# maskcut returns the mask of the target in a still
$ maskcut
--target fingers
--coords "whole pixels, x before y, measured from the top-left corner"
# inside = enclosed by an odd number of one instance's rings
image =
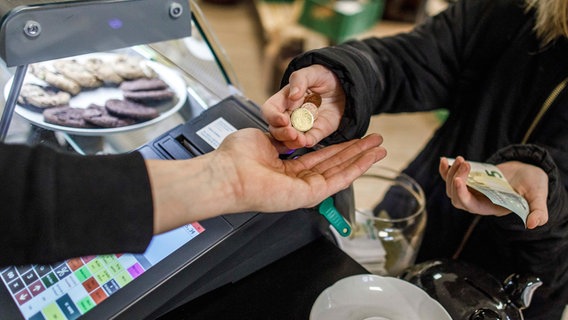
[[[445,157],[443,157],[440,159],[439,170],[440,175],[444,181],[447,181],[447,174],[450,166],[449,165],[448,159]]]
[[[446,184],[446,194],[454,207],[474,213],[483,214],[491,205],[487,199],[476,191],[467,187],[467,181],[471,166],[462,156],[458,156],[450,166],[447,158],[441,158],[439,169],[440,173]]]
[[[469,164],[466,163],[464,157],[458,156],[455,160],[451,166],[447,165],[445,172],[446,189],[446,193],[448,197],[452,198],[455,193],[454,185],[456,177],[460,177],[466,181],[467,181],[467,176],[469,173]],[[445,159],[445,160],[447,164],[447,159]],[[439,165],[442,166],[442,164]]]
[[[529,229],[533,229],[537,227],[542,226],[548,222],[548,215],[547,211],[539,210],[533,210],[529,215],[527,219],[527,228]]]
[[[326,133],[324,132],[320,129],[316,127],[315,127],[302,134],[299,134],[304,138],[302,139],[304,142],[306,147],[313,147],[323,139],[326,137]]]
[[[274,138],[269,132],[265,132],[265,134],[269,139],[272,144],[280,155],[284,154],[288,154],[294,151],[295,148],[290,148],[280,141]]]
[[[315,170],[322,173],[323,176],[327,178],[331,177],[339,173],[343,174],[345,172],[350,171],[354,174],[359,175],[363,174],[371,165],[382,159],[386,156],[386,150],[382,147],[376,146],[361,151],[357,153],[351,151],[347,151],[353,156],[347,157],[342,157],[342,153],[333,157],[337,159],[336,165],[332,166],[327,165],[325,166],[316,166]],[[352,149],[359,146],[356,144],[349,148]],[[372,162],[367,162],[368,160]]]
[[[463,179],[459,177],[454,177],[452,184],[451,195],[448,195],[452,201],[453,206],[460,209],[464,209],[471,208],[475,206],[475,199],[472,194],[467,187],[466,183]]]
[[[323,173],[328,183],[333,188],[330,190],[333,194],[346,188],[356,179],[369,169],[372,165],[386,156],[386,150],[381,146],[369,149],[357,156],[350,159],[339,166],[331,169]]]
[[[471,166],[463,157],[458,156],[450,167],[447,158],[440,158],[439,171],[442,178],[446,183],[446,194],[451,200],[453,206],[476,214],[501,216],[510,214],[511,210],[495,204],[488,198],[479,192],[467,187],[467,181]],[[507,162],[499,165],[512,187],[527,200],[530,210],[526,223],[527,229],[533,229],[547,223],[549,218],[547,205],[548,185],[547,175],[540,168],[527,165],[516,162]]]
[[[306,146],[311,147],[315,145],[327,137],[330,133],[335,131],[338,127],[341,115],[337,114],[327,111],[322,111],[320,115],[316,120],[312,129],[302,134],[305,138]]]
[[[306,144],[306,137],[291,126],[283,127],[279,127],[269,126],[269,130],[274,138],[280,141],[284,144],[289,148],[294,149],[304,147]]]
[[[295,101],[289,101],[288,96],[290,87],[289,85],[284,87],[279,91],[269,98],[261,107],[261,111],[263,116],[270,125],[276,127],[285,127],[290,125],[290,121],[289,117],[285,111],[293,107]]]
[[[334,167],[341,166],[344,162],[352,157],[372,148],[380,146],[384,139],[378,134],[372,134],[361,139],[356,139],[327,147],[314,152],[309,153],[297,160],[306,168],[312,168],[318,172],[322,173]]]
[[[308,83],[307,79],[301,78],[297,72],[290,77],[290,85],[289,83],[290,88],[288,97],[292,100],[298,100],[303,97],[304,93],[305,92],[306,92],[308,87]]]
[[[289,148],[312,147],[337,129],[345,107],[345,95],[335,74],[321,65],[313,65],[295,71],[290,75],[289,84],[268,99],[261,107],[262,115],[269,125],[269,130],[275,138],[281,141]],[[313,128],[307,132],[300,132],[291,127],[290,112],[301,106],[307,92],[314,92],[320,94],[324,102],[320,107]]]
[[[329,81],[335,78],[334,77],[330,70],[320,65],[311,65],[311,66],[297,70],[290,75],[289,82],[290,89],[288,97],[292,100],[298,100],[302,99],[305,93],[309,90],[320,93],[325,87],[330,85]],[[335,80],[331,83],[335,85]]]
[[[315,151],[325,153],[325,158],[319,162],[315,163],[317,159],[308,159],[308,162],[303,164],[315,164],[310,171],[321,174],[325,178],[328,188],[328,192],[335,193],[346,188],[357,178],[369,169],[372,165],[385,157],[387,152],[385,148],[381,146],[382,140],[382,136],[374,134],[366,137],[360,140],[351,141],[343,145],[344,148],[339,148],[335,150],[325,150],[328,149],[334,149],[330,147]]]
[[[539,226],[545,225],[548,221],[548,216],[547,197],[543,195],[548,193],[544,193],[532,198],[527,195],[527,201],[531,210],[527,219],[527,229],[533,229]]]

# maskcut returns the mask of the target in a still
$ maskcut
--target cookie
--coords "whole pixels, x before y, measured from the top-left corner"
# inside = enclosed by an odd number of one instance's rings
[[[103,82],[92,73],[88,70],[87,70],[83,64],[74,59],[67,59],[63,60],[58,60],[53,62],[53,66],[57,72],[78,83],[81,87],[86,88],[97,88],[103,85]]]
[[[33,64],[29,66],[29,70],[31,74],[53,86],[69,93],[72,95],[76,95],[81,92],[81,87],[78,83],[71,79],[70,79],[63,75],[54,72],[49,70],[44,66],[40,64]]]
[[[168,89],[163,90],[159,90],[137,91],[123,91],[123,95],[125,99],[133,100],[140,102],[151,102],[171,100],[174,96],[174,92]]]
[[[81,108],[65,107],[57,107],[55,108],[50,108],[43,111],[43,116],[46,123],[70,127],[81,128],[90,128],[95,127],[89,123],[85,121],[84,117],[85,109]]]
[[[67,92],[61,91],[54,88],[28,83],[22,85],[18,99],[18,103],[21,105],[28,105],[42,109],[68,105],[71,95]]]
[[[147,65],[143,59],[136,57],[125,55],[120,55],[110,63],[114,71],[123,78],[129,80],[143,78],[153,78],[157,77],[157,73]]]
[[[120,84],[125,80],[121,76],[117,74],[110,64],[98,58],[90,58],[85,61],[84,65],[86,69],[95,75],[95,76],[106,84],[115,86]]]
[[[119,89],[126,91],[138,91],[157,90],[161,90],[169,88],[168,84],[160,78],[140,78],[140,79],[125,81],[120,85]]]
[[[90,104],[85,111],[83,117],[86,121],[97,126],[108,128],[112,128],[128,126],[136,123],[135,119],[114,116],[110,114],[104,106],[100,106],[95,104]]]
[[[111,99],[106,101],[105,106],[109,113],[116,116],[121,117],[126,117],[135,119],[140,120],[149,120],[158,117],[159,113],[156,109],[142,105],[132,101],[115,99]]]

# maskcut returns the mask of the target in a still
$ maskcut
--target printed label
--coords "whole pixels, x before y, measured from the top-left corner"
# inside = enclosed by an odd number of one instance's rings
[[[234,127],[227,121],[221,117],[217,119],[201,129],[196,132],[196,134],[209,144],[209,145],[215,149],[217,149],[223,140],[230,134],[238,130]]]

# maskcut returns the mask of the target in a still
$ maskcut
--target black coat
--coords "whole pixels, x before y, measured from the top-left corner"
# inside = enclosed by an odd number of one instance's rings
[[[563,87],[568,79],[568,39],[561,39],[542,49],[533,31],[534,13],[525,11],[522,0],[461,0],[443,13],[426,21],[410,33],[384,38],[371,38],[307,52],[295,58],[284,75],[283,84],[287,83],[290,73],[307,65],[320,64],[332,70],[338,77],[346,94],[346,110],[338,131],[324,142],[332,143],[365,135],[371,114],[424,111],[442,108],[449,110],[449,117],[417,157],[404,171],[420,183],[427,196],[428,222],[424,240],[417,261],[453,256],[475,215],[453,208],[445,193],[445,184],[437,172],[440,156],[456,157],[460,155],[471,161],[500,163],[509,160],[517,160],[541,166],[549,175],[549,221],[545,226],[526,231],[521,220],[514,213],[504,217],[483,217],[475,228],[460,257],[482,267],[501,279],[512,273],[529,273],[539,276],[545,284],[536,291],[531,307],[524,312],[527,319],[559,319],[564,307],[568,302],[568,101],[568,89]]]

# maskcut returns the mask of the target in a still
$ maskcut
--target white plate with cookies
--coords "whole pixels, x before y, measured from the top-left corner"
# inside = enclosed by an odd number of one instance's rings
[[[187,97],[186,83],[176,70],[156,62],[144,59],[140,57],[113,53],[95,53],[29,65],[15,110],[16,113],[39,127],[51,130],[65,132],[70,134],[92,136],[116,133],[139,129],[157,123],[176,113],[186,103]],[[88,109],[92,104],[104,107],[109,100],[124,100],[130,104],[154,109],[156,114],[152,117],[116,122],[119,126],[102,126],[88,121],[84,124],[64,123],[45,119],[43,112],[50,108],[50,114],[56,113],[54,108]],[[148,91],[127,92],[121,88],[126,84],[146,79],[163,84],[160,88],[142,88]],[[39,95],[41,99],[25,99],[24,86],[37,90],[44,90],[43,95]],[[13,77],[4,86],[4,95],[7,99],[12,85]],[[142,100],[130,100],[124,96],[131,97],[126,93],[133,93]],[[112,114],[113,118],[125,116]]]

